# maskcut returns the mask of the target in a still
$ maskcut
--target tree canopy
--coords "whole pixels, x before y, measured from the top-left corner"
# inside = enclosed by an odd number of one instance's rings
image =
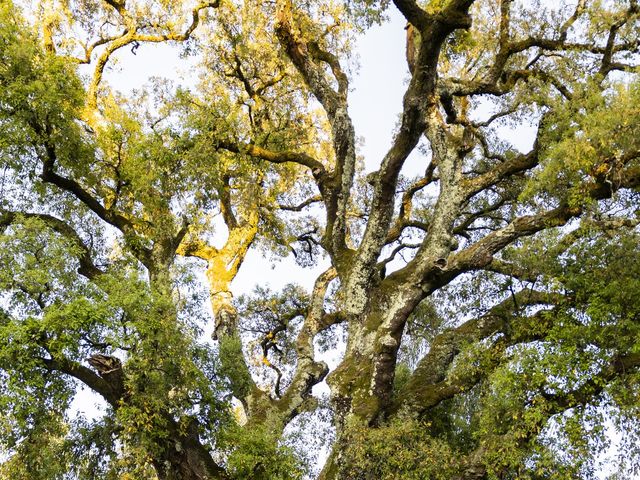
[[[625,454],[611,478],[622,478],[637,470],[640,396],[640,241],[638,199],[640,180],[640,6],[636,0],[523,1],[519,0],[251,0],[171,1],[162,0],[4,0],[0,12],[0,479],[27,479],[485,479],[594,478],[600,455],[615,434]],[[407,61],[402,108],[388,149],[378,155],[375,172],[365,172],[349,102],[357,66],[352,51],[359,36],[386,20],[393,9],[406,18],[406,49],[395,53]],[[136,95],[124,95],[109,83],[109,68],[120,50],[161,43],[173,45],[196,65],[197,81],[177,83],[155,77]],[[252,295],[234,296],[233,282],[251,248],[274,260],[290,256],[310,275],[326,264],[310,291],[294,284],[273,292],[264,280]],[[94,419],[78,414],[71,403],[84,388],[94,393],[102,406]],[[314,457],[307,444],[324,428],[328,459]],[[531,148],[520,151],[512,138],[532,131]],[[419,175],[405,167],[410,155],[422,162]],[[322,359],[329,354],[340,360],[333,370]],[[326,382],[330,394],[313,388]]]

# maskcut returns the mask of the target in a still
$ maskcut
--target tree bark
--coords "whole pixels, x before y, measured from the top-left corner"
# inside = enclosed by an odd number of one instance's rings
[[[179,427],[173,419],[169,419],[169,436],[164,443],[164,450],[153,458],[153,465],[160,480],[200,480],[229,479],[225,471],[213,461],[209,451],[200,443],[197,431],[197,425],[194,421],[185,433],[180,432]]]

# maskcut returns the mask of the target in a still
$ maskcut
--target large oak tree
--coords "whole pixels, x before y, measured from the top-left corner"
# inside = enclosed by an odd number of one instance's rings
[[[1,478],[292,479],[314,474],[323,479],[387,479],[592,478],[597,459],[613,430],[632,446],[638,433],[640,342],[640,253],[637,194],[640,178],[639,4],[634,0],[547,3],[510,0],[373,1],[215,0],[199,3],[156,0],[44,0],[30,6],[6,1],[0,5],[0,289],[0,424],[3,447]],[[350,51],[357,37],[385,19],[391,8],[405,16],[407,73],[401,114],[388,149],[378,155],[376,172],[364,173],[348,101],[354,66]],[[134,96],[124,96],[109,86],[109,66],[123,48],[143,56],[151,43],[172,43],[198,64],[199,81],[179,86],[157,78]],[[329,264],[309,292],[292,284],[279,293],[260,287],[253,296],[234,299],[232,283],[251,248],[273,258],[293,255],[301,267]],[[327,413],[334,427],[328,459],[319,473],[308,466],[304,444]],[[92,390],[106,405],[94,421],[75,414],[70,402],[83,387]],[[509,139],[532,131],[532,148],[519,151]],[[410,154],[422,161],[420,176],[402,168]],[[319,357],[328,350],[341,357],[333,372]],[[327,401],[312,390],[325,380],[331,390]],[[208,300],[197,286],[206,273]],[[637,465],[630,454],[624,469]]]

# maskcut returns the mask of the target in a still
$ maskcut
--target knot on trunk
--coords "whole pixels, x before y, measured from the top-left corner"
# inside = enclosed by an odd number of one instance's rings
[[[221,337],[234,335],[236,330],[237,317],[237,313],[234,307],[230,305],[220,306],[215,317],[215,327],[212,336],[212,340],[219,340]]]
[[[88,363],[95,369],[97,370],[100,375],[104,377],[122,369],[122,363],[118,358],[106,355],[99,354],[95,354],[88,358],[87,359]]]
[[[96,370],[101,377],[107,381],[116,392],[122,392],[123,388],[123,373],[121,360],[116,357],[100,354],[95,354],[87,358],[87,362]]]

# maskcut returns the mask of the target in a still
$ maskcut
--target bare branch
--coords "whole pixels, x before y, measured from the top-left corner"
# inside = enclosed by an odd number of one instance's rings
[[[87,105],[90,110],[95,111],[97,106],[98,89],[102,80],[104,70],[112,55],[118,50],[124,47],[137,42],[157,43],[168,41],[182,42],[188,39],[199,24],[201,11],[208,8],[218,8],[219,0],[203,2],[194,7],[191,12],[191,22],[184,32],[172,32],[157,35],[142,33],[138,33],[139,26],[125,7],[125,1],[109,0],[103,0],[116,10],[125,22],[125,30],[121,36],[100,39],[93,43],[85,52],[86,58],[90,59],[91,54],[96,46],[107,45],[104,51],[98,58],[87,94]]]

